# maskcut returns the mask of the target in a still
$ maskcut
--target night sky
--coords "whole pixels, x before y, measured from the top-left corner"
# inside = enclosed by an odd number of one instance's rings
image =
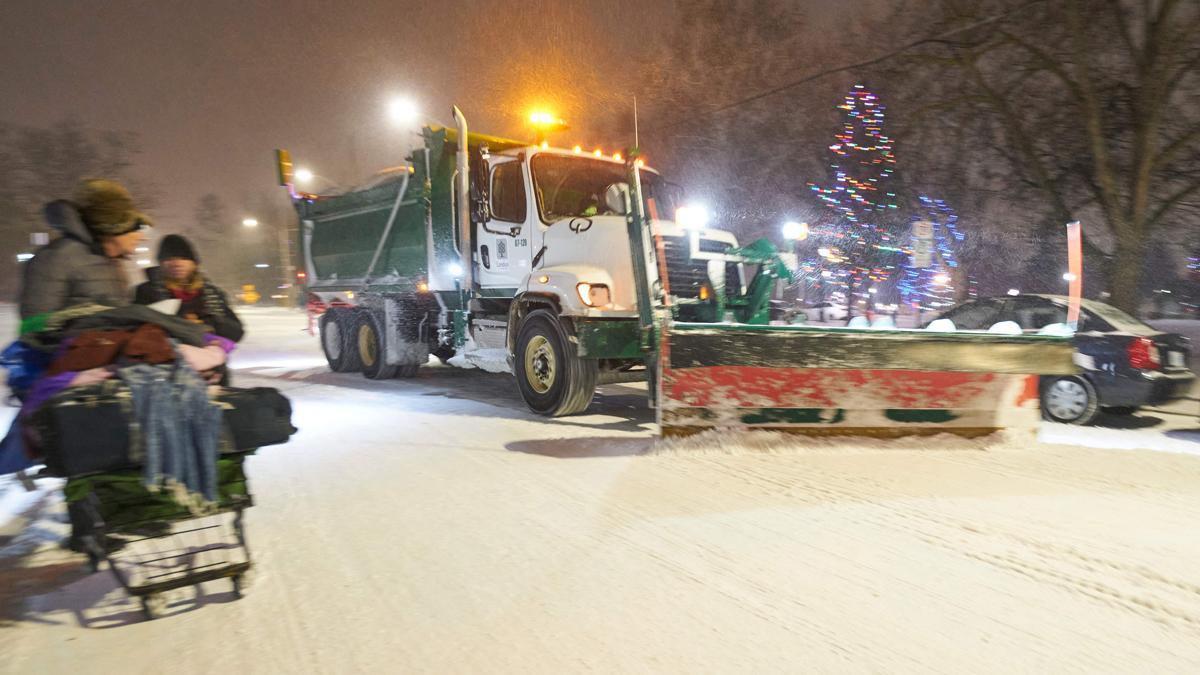
[[[643,0],[605,2],[605,10],[587,10],[582,3],[555,5],[571,29],[516,2],[413,3],[409,2],[318,2],[313,0],[216,2],[163,1],[67,2],[59,0],[5,0],[0,31],[0,121],[43,126],[71,115],[93,128],[139,131],[143,146],[137,173],[155,184],[161,197],[157,215],[162,225],[189,218],[200,194],[218,192],[233,209],[261,194],[275,192],[272,149],[288,147],[300,163],[335,181],[352,184],[377,169],[400,162],[411,138],[386,120],[385,103],[398,94],[410,94],[429,115],[446,121],[451,103],[466,105],[466,92],[476,92],[497,70],[497,54],[528,55],[550,36],[579,46],[594,40],[596,69],[613,69],[618,47],[642,51],[653,26],[670,19],[671,5]],[[521,111],[486,110],[477,103],[467,110],[474,129],[506,133]],[[621,21],[642,25],[643,30],[621,31]],[[454,37],[470,42],[455,46]]]
[[[645,58],[674,24],[676,7],[670,0],[569,1],[537,6],[512,0],[437,2],[321,2],[314,0],[261,0],[223,1],[133,0],[70,2],[59,0],[5,0],[0,35],[0,121],[45,126],[71,116],[93,129],[139,131],[143,148],[135,173],[158,188],[158,222],[172,230],[189,222],[199,195],[216,191],[235,212],[263,195],[283,195],[274,187],[273,148],[290,148],[297,162],[338,183],[352,185],[376,170],[402,161],[412,137],[388,121],[385,106],[395,95],[408,94],[432,117],[446,122],[451,103],[463,105],[474,130],[505,134],[521,134],[520,122],[533,104],[548,104],[572,119],[577,137],[558,142],[618,143],[587,133],[618,107],[627,107],[621,84],[632,62]],[[823,20],[829,12],[816,1],[814,11]]]

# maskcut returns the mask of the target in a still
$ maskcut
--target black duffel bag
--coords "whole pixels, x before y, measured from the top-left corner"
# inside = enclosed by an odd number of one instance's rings
[[[88,386],[70,388],[52,398],[35,411],[32,417],[32,426],[48,469],[57,476],[69,476],[132,468],[140,465],[143,458],[140,444],[131,442],[131,422],[134,417],[130,390],[118,381],[112,380]]]
[[[223,388],[216,400],[222,404],[224,424],[232,437],[234,447],[242,451],[272,445],[286,443],[297,430],[291,423],[291,402],[275,388],[259,387],[255,388]]]
[[[128,388],[118,380],[109,380],[98,384],[68,389],[54,397],[35,412],[32,419],[47,468],[57,476],[75,476],[134,468],[143,462],[143,448],[132,436],[135,422],[131,395]],[[222,441],[219,445],[221,453],[247,452],[264,446],[285,443],[296,430],[291,423],[291,405],[287,398],[272,388],[223,388],[214,399],[222,408],[223,426]]]

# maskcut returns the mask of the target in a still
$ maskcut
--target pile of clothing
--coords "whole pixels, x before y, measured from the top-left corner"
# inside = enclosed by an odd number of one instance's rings
[[[289,401],[273,389],[231,389],[217,386],[234,342],[205,332],[203,326],[174,316],[174,307],[129,306],[120,308],[85,305],[31,318],[22,323],[20,340],[3,352],[11,389],[21,402],[21,410],[0,451],[0,474],[44,462],[53,474],[74,478],[99,473],[141,468],[141,483],[147,490],[168,492],[174,501],[198,512],[213,504],[218,496],[217,462],[219,454],[245,452],[266,445],[286,442],[292,433]]]

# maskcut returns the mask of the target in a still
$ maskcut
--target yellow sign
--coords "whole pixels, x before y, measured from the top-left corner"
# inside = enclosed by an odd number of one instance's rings
[[[262,296],[258,293],[254,284],[244,284],[242,287],[242,292],[238,295],[244,304],[257,304]]]

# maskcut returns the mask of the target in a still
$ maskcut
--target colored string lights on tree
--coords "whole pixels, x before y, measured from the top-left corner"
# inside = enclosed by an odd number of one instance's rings
[[[884,133],[885,107],[874,93],[858,83],[846,95],[838,108],[845,112],[842,126],[830,147],[830,185],[809,184],[810,190],[833,215],[833,222],[818,227],[810,237],[819,255],[811,257],[801,265],[803,282],[818,281],[824,300],[830,287],[846,294],[845,300],[852,306],[868,305],[880,297],[878,285],[887,283],[903,263],[904,227],[899,216],[899,196],[890,186],[894,176],[896,160],[891,139]]]

